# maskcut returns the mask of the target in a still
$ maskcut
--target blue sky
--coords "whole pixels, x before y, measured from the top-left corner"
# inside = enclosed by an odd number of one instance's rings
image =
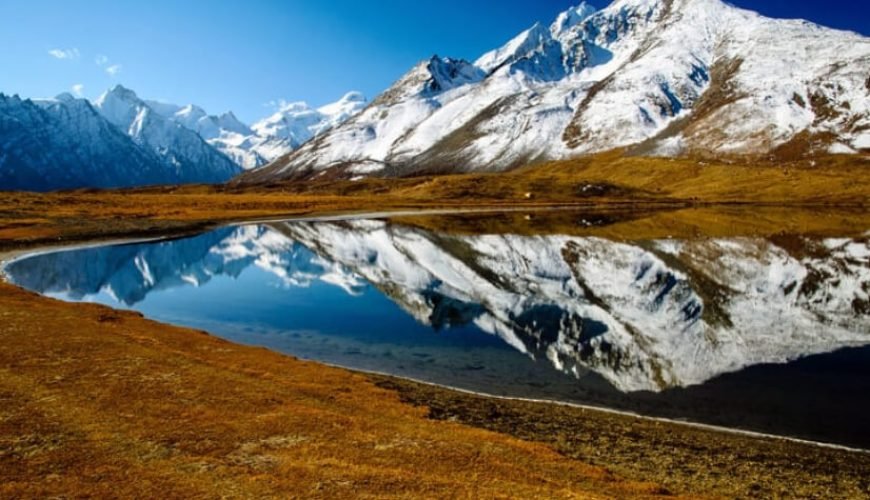
[[[225,0],[199,1],[153,0],[146,2],[99,0],[76,2],[56,0],[0,0],[0,92],[31,97],[52,96],[75,88],[91,99],[113,84],[122,83],[145,97],[180,103],[197,103],[213,113],[231,109],[242,119],[250,122],[268,114],[274,102],[303,100],[317,106],[335,100],[349,90],[361,90],[371,98],[408,70],[414,63],[435,53],[471,59],[501,44],[536,21],[550,21],[558,13],[580,0],[441,0],[437,2],[333,0]],[[777,17],[806,18],[825,25],[870,34],[870,4],[863,0],[732,0],[734,4]],[[608,0],[591,1],[601,8]]]

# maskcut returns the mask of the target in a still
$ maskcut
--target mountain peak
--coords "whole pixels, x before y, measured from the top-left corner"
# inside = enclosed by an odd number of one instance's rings
[[[150,110],[146,104],[140,100],[135,92],[119,84],[104,92],[94,103],[95,106],[104,117],[117,126],[124,129],[135,116],[143,109]]]
[[[339,102],[345,103],[356,102],[366,102],[367,98],[359,91],[350,91],[341,98]]]
[[[580,23],[595,13],[598,9],[584,1],[577,6],[569,9],[559,14],[554,22],[551,26],[550,31],[554,37],[566,31]]]
[[[294,102],[286,102],[281,105],[277,113],[278,114],[294,113],[312,110],[306,101],[296,101]]]
[[[228,111],[216,117],[216,123],[223,130],[244,135],[250,135],[254,133],[249,127],[240,121],[232,111]]]
[[[427,92],[436,93],[446,91],[460,86],[481,81],[485,76],[484,71],[464,59],[456,59],[448,57],[443,58],[435,54],[429,61],[427,69],[430,74],[430,78],[426,86]]]
[[[117,84],[105,93],[104,92],[103,97],[110,95],[118,99],[126,101],[130,101],[134,102],[139,101],[138,95],[132,90],[127,88],[120,84]]]
[[[192,104],[188,104],[175,114],[184,117],[188,118],[191,120],[197,120],[207,116],[206,111],[200,107]]]
[[[64,92],[59,94],[55,97],[55,100],[62,102],[70,102],[76,100],[76,99],[73,95],[68,92]]]
[[[527,55],[543,43],[551,38],[547,29],[540,23],[535,23],[532,27],[521,33],[503,46],[487,53],[480,57],[474,64],[488,73],[492,72],[506,63],[512,62]]]

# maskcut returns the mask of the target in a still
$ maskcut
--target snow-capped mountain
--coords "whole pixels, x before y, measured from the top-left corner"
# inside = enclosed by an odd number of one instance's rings
[[[252,129],[243,123],[231,111],[220,115],[210,115],[200,107],[195,105],[180,106],[156,101],[145,101],[151,108],[164,117],[198,134],[213,147],[230,158],[238,165],[244,169],[252,169],[263,165],[278,156],[292,151],[292,149],[277,147],[274,156],[263,156],[259,151],[261,145],[270,139],[257,137]]]
[[[502,170],[535,161],[566,158],[623,147],[630,153],[664,155],[778,155],[782,157],[870,150],[870,39],[857,34],[824,28],[804,21],[770,19],[716,0],[618,0],[598,12],[586,2],[559,15],[550,26],[534,25],[504,45],[473,62],[436,56],[419,64],[358,115],[265,168],[244,177],[249,181],[311,176],[333,168],[336,175],[399,175],[421,172]]]
[[[208,115],[204,109],[194,105],[189,105],[181,107],[154,101],[145,101],[149,106],[157,112],[183,126],[198,133],[202,138],[207,140],[219,137],[225,133],[231,133],[245,135],[250,135],[253,131],[238,119],[231,111],[220,115]]]
[[[149,151],[142,149],[95,110],[88,101],[63,94],[54,99],[42,100],[23,100],[16,96],[10,97],[0,94],[0,189],[41,191],[87,187],[125,187],[156,184],[169,184],[181,182],[177,172],[167,167],[164,161]]]
[[[247,170],[257,168],[293,151],[312,138],[325,132],[342,123],[362,110],[366,105],[366,98],[358,92],[350,92],[337,102],[315,109],[302,102],[285,104],[275,113],[249,127],[237,119],[231,111],[220,115],[211,115],[196,105],[179,106],[155,101],[147,101],[148,105],[159,114],[197,133],[211,145],[231,158],[240,166]]]
[[[132,138],[134,142],[156,154],[175,170],[179,179],[186,183],[213,183],[227,181],[242,171],[231,159],[211,146],[197,133],[163,116],[138,97],[132,90],[118,85],[99,97],[94,104],[95,108],[109,121]]]
[[[337,102],[314,110],[302,103],[285,106],[277,113],[249,128],[231,112],[212,116],[196,105],[182,106],[140,99],[134,91],[119,85],[104,93],[93,103],[64,94],[54,99],[25,100],[0,94],[0,190],[28,190],[45,191],[83,187],[106,188],[180,184],[225,182],[247,169],[253,169],[290,152],[309,139],[330,129],[362,110],[367,100],[359,93],[351,92]]]
[[[254,125],[253,129],[262,137],[274,137],[287,140],[295,148],[300,146],[312,138],[325,132],[344,122],[364,109],[367,104],[366,98],[360,92],[350,92],[336,102],[314,109],[304,102],[289,103],[281,107],[281,109],[271,116],[262,120]]]
[[[870,236],[836,239],[794,237],[632,241],[577,236],[453,235],[371,219],[337,222],[293,222],[223,229],[193,238],[142,245],[126,245],[47,254],[14,262],[6,269],[15,283],[43,293],[57,293],[79,300],[103,291],[128,306],[143,300],[149,292],[180,286],[201,286],[218,275],[237,276],[250,265],[275,275],[284,285],[305,287],[318,280],[354,295],[373,285],[422,324],[442,327],[469,324],[500,339],[524,354],[576,377],[594,370],[621,391],[657,391],[703,383],[719,375],[763,363],[782,363],[851,346],[870,344]]]

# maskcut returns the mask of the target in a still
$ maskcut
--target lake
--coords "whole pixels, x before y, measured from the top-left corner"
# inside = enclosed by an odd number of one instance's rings
[[[230,226],[192,237],[56,251],[23,257],[4,269],[11,282],[53,298],[136,310],[155,320],[201,329],[229,340],[354,369],[385,373],[489,394],[570,402],[861,447],[870,448],[870,264],[870,233],[845,216],[818,216],[824,220],[763,224],[764,212],[709,216],[689,225],[682,213],[659,215],[563,212],[430,215],[352,219],[297,220]],[[734,229],[741,219],[753,230]]]

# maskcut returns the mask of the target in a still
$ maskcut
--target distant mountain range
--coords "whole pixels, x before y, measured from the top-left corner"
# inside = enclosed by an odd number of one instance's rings
[[[168,168],[153,151],[139,146],[123,131],[108,122],[89,102],[64,94],[55,100],[45,101],[23,100],[16,96],[10,97],[0,94],[0,188],[11,190],[41,190],[73,188],[91,186],[115,187],[164,183],[175,183],[180,181],[177,170]]]
[[[247,170],[259,167],[297,148],[312,138],[334,127],[360,111],[366,106],[367,100],[360,92],[350,92],[336,102],[315,109],[302,102],[289,103],[284,105],[275,113],[249,127],[238,120],[231,111],[218,116],[212,115],[195,105],[180,106],[147,100],[148,105],[159,114],[170,120],[196,132],[211,145],[235,161],[238,165]]]
[[[247,169],[259,167],[291,151],[318,134],[323,133],[364,108],[367,100],[359,93],[351,92],[337,102],[315,110],[302,103],[287,104],[274,114],[250,127],[238,120],[231,111],[215,117],[194,104],[183,106],[141,99],[134,91],[118,85],[92,102],[65,93],[53,99],[28,99],[0,94],[0,189],[44,191],[88,187],[113,188],[164,184],[217,183],[225,182]]]
[[[104,187],[225,181],[242,172],[242,183],[314,177],[350,178],[476,171],[502,171],[534,162],[570,158],[618,148],[632,155],[723,157],[737,156],[796,159],[825,154],[870,152],[870,38],[818,26],[805,21],[769,19],[718,0],[617,0],[600,11],[584,2],[560,14],[549,26],[537,24],[475,61],[435,56],[418,64],[371,103],[354,91],[333,104],[313,109],[302,103],[284,105],[277,113],[249,127],[230,113],[211,115],[195,105],[182,106],[140,99],[135,93],[118,85],[92,104],[66,95],[50,100],[28,100],[0,95],[0,188],[45,190],[73,187]]]
[[[561,14],[550,26],[536,24],[504,45],[473,62],[436,56],[417,65],[358,115],[266,167],[248,174],[242,179],[260,181],[329,174],[329,178],[471,171],[501,171],[533,162],[567,158],[621,148],[629,154],[672,156],[763,156],[790,160],[819,154],[870,151],[870,37],[821,27],[804,21],[770,19],[717,0],[617,0],[600,11],[584,3]]]

